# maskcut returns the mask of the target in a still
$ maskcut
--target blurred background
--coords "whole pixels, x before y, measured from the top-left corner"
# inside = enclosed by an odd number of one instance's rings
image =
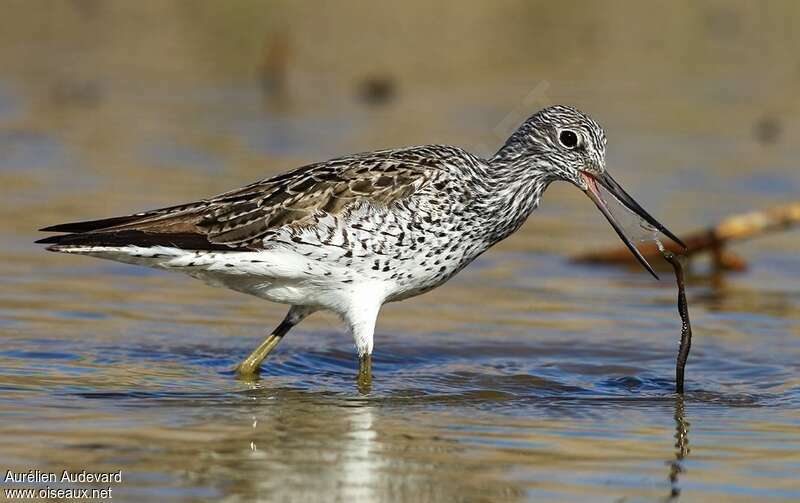
[[[439,291],[384,309],[376,339],[375,388],[368,397],[357,394],[351,342],[333,316],[313,317],[285,341],[259,383],[241,383],[229,371],[283,315],[283,307],[201,285],[185,278],[86,258],[49,255],[32,244],[38,227],[67,221],[110,216],[206,197],[311,162],[360,151],[427,143],[455,144],[480,155],[491,155],[521,121],[542,107],[558,103],[576,106],[594,117],[608,131],[608,170],[655,216],[678,234],[714,224],[725,216],[798,200],[800,143],[800,3],[792,1],[554,2],[531,1],[389,2],[4,0],[0,20],[0,192],[0,459],[14,469],[123,469],[125,480],[113,500],[306,500],[324,495],[347,500],[636,500],[675,499],[775,500],[800,498],[795,479],[800,462],[800,327],[798,232],[774,234],[734,247],[749,263],[748,271],[709,279],[701,263],[688,291],[696,333],[684,401],[671,394],[678,323],[670,274],[655,284],[642,271],[572,264],[568,257],[617,243],[615,235],[584,195],[567,184],[554,184],[527,225]]]

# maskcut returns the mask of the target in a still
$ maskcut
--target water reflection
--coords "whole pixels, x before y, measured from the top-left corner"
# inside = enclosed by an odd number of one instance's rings
[[[671,488],[670,495],[667,499],[669,501],[675,500],[681,495],[681,489],[679,483],[679,476],[684,473],[684,460],[690,452],[688,435],[690,423],[685,418],[685,404],[684,397],[676,393],[674,407],[674,418],[676,427],[674,437],[676,441],[674,445],[675,449],[674,459],[669,464],[670,469],[669,474],[669,479]]]
[[[341,476],[337,477],[343,484],[342,495],[346,501],[376,501],[375,488],[384,464],[381,453],[377,448],[376,442],[377,434],[373,428],[374,416],[372,407],[366,405],[351,408],[351,413],[349,418],[350,430],[344,438],[344,453],[341,463]]]

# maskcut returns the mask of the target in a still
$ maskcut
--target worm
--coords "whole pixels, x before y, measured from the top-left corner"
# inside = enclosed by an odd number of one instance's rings
[[[685,368],[688,358],[691,346],[692,331],[688,311],[688,307],[685,292],[685,288],[684,271],[681,258],[669,251],[662,249],[661,251],[666,261],[672,265],[675,274],[678,291],[678,312],[681,318],[682,324],[680,345],[676,365],[676,383],[675,392],[679,394],[684,394],[684,382]]]

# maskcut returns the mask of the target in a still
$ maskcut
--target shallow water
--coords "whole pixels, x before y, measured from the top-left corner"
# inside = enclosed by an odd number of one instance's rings
[[[486,154],[503,140],[505,126],[539,106],[525,98],[543,80],[499,68],[493,79],[445,82],[402,74],[400,95],[386,107],[371,108],[299,62],[297,81],[321,80],[327,96],[294,96],[289,104],[265,102],[258,85],[240,74],[225,80],[203,66],[178,81],[169,69],[147,70],[134,53],[128,67],[113,60],[117,46],[130,47],[130,40],[103,32],[108,44],[67,68],[45,42],[32,52],[56,67],[37,71],[2,50],[12,72],[0,79],[0,231],[0,469],[122,471],[123,483],[113,486],[113,501],[309,501],[535,501],[800,500],[800,288],[797,232],[767,237],[734,248],[752,265],[746,273],[709,277],[702,262],[687,287],[695,337],[689,361],[685,397],[673,395],[674,367],[680,331],[671,273],[665,268],[659,284],[642,271],[570,264],[569,255],[616,242],[613,233],[581,193],[566,185],[553,186],[528,224],[517,235],[483,256],[447,285],[425,296],[384,307],[378,327],[371,392],[358,393],[352,342],[334,316],[315,315],[290,333],[253,383],[237,380],[231,370],[283,316],[283,307],[206,286],[184,277],[86,258],[48,254],[32,244],[38,227],[63,221],[113,215],[210,195],[301,164],[348,152],[423,142],[449,142]],[[589,81],[570,65],[547,78],[549,100],[578,103],[606,126],[610,139],[609,170],[653,213],[678,233],[706,225],[731,212],[762,208],[797,198],[798,123],[795,115],[777,113],[781,140],[765,143],[752,136],[753,124],[776,111],[754,99],[735,99],[758,85],[745,70],[724,66],[712,73],[687,77],[655,95],[646,92],[648,75],[625,80],[594,72]],[[796,82],[787,77],[769,90],[791,106]],[[152,45],[173,56],[192,43],[169,45],[157,36]],[[57,30],[50,43],[62,50],[81,50],[81,36],[61,48]],[[735,84],[720,90],[719,83],[733,72]],[[66,16],[67,30],[85,27]]]

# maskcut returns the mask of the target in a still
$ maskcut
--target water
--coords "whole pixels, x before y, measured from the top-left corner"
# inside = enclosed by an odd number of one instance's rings
[[[573,265],[568,256],[617,242],[612,230],[581,193],[565,184],[551,186],[541,207],[521,232],[483,256],[441,289],[383,309],[377,330],[372,392],[358,393],[352,342],[335,316],[315,315],[293,330],[266,364],[260,381],[237,381],[231,370],[283,316],[284,308],[178,276],[87,258],[48,254],[32,244],[38,227],[67,220],[114,215],[211,195],[301,164],[359,150],[428,142],[448,142],[486,154],[503,140],[505,125],[540,105],[525,97],[545,79],[548,100],[574,103],[591,112],[609,131],[609,170],[649,211],[678,233],[707,225],[728,214],[781,204],[796,198],[799,123],[791,111],[798,77],[754,72],[780,51],[735,56],[719,48],[706,32],[693,34],[695,63],[719,62],[706,73],[671,79],[669,89],[647,92],[681,63],[667,58],[651,76],[582,71],[572,63],[548,60],[549,74],[513,70],[498,63],[491,77],[448,80],[398,57],[398,96],[383,108],[360,103],[349,84],[352,67],[320,76],[300,42],[291,97],[268,100],[234,48],[222,69],[208,66],[206,40],[179,23],[173,6],[147,37],[102,29],[126,17],[122,3],[72,12],[70,4],[55,4],[53,14],[13,12],[1,37],[32,37],[25,28],[42,22],[47,38],[26,41],[30,54],[4,47],[0,54],[9,73],[0,78],[0,339],[0,469],[123,471],[123,483],[113,486],[113,501],[309,501],[575,501],[755,501],[800,499],[800,323],[800,263],[796,231],[767,237],[734,247],[752,266],[746,273],[714,276],[699,262],[687,289],[694,333],[684,399],[674,395],[674,365],[681,330],[668,266],[659,284],[641,270]],[[737,9],[721,14],[708,8],[698,17],[723,39],[732,14],[742,32],[729,43],[755,44]],[[289,29],[322,23],[320,15],[283,6]],[[627,68],[633,55],[611,57],[629,42],[614,40],[599,68]],[[767,143],[751,129],[766,115],[779,122],[779,139]],[[464,77],[460,62],[476,47],[469,42],[449,72]],[[232,14],[211,21],[201,3],[195,18],[224,25]],[[766,74],[775,84],[766,93],[754,91]],[[439,13],[456,19],[454,31],[467,28],[459,13]],[[782,97],[785,108],[770,107],[767,96]],[[564,48],[580,58],[580,44]],[[661,25],[640,11],[642,22]],[[74,50],[86,58],[63,59]]]

